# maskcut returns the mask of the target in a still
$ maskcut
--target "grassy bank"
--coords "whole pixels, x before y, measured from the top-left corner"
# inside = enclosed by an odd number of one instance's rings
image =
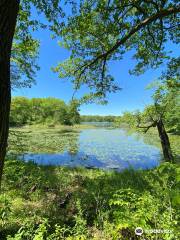
[[[156,169],[145,171],[139,171],[127,170],[121,173],[113,172],[107,172],[100,170],[89,170],[81,168],[72,169],[63,167],[41,167],[31,163],[25,163],[12,159],[8,159],[5,165],[5,171],[0,199],[1,210],[0,211],[0,229],[1,239],[109,239],[128,239],[135,237],[134,232],[135,227],[139,226],[146,230],[157,229],[171,230],[171,234],[163,233],[155,234],[145,233],[146,239],[179,239],[177,226],[179,201],[178,194],[178,181],[180,168],[176,165],[165,163]]]

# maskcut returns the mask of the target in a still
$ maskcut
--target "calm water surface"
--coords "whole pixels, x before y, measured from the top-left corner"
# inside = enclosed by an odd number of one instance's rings
[[[79,166],[87,167],[92,168],[115,169],[120,170],[130,167],[136,169],[146,169],[153,168],[159,164],[161,159],[161,154],[160,149],[152,145],[150,145],[144,142],[143,135],[137,134],[137,133],[129,135],[126,130],[118,129],[111,129],[100,128],[96,129],[86,129],[81,131],[78,138],[76,146],[72,152],[66,150],[62,153],[51,154],[43,153],[32,153],[24,154],[23,158],[26,162],[31,160],[38,164],[43,165],[62,165],[74,167]]]

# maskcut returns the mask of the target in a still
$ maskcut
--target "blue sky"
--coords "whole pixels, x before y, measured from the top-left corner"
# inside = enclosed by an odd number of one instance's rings
[[[81,106],[80,111],[81,114],[92,115],[98,114],[99,115],[119,115],[126,111],[141,110],[147,105],[152,102],[151,101],[152,90],[147,90],[145,89],[147,85],[158,77],[160,73],[164,66],[163,65],[161,69],[155,70],[150,69],[144,74],[138,77],[129,75],[128,70],[133,68],[135,63],[132,59],[131,53],[127,53],[121,61],[114,62],[110,64],[110,71],[118,83],[122,90],[117,92],[118,93],[109,94],[108,99],[109,103],[105,105],[90,104]],[[37,73],[36,81],[37,83],[29,89],[20,89],[12,92],[12,96],[25,96],[30,98],[35,97],[53,97],[62,99],[67,102],[71,99],[73,92],[72,84],[68,81],[64,80],[58,78],[57,74],[52,72],[51,67],[56,66],[58,62],[65,60],[69,55],[68,51],[58,46],[57,39],[52,40],[50,36],[50,32],[47,30],[41,30],[33,34],[41,41],[40,54],[39,58],[38,63],[41,68]],[[81,96],[89,90],[84,87],[79,92],[77,96]]]

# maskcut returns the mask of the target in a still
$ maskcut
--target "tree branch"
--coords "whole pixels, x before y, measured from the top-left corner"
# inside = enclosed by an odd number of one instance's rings
[[[164,9],[149,17],[144,20],[140,23],[136,25],[130,30],[128,34],[127,34],[122,38],[118,40],[117,41],[115,45],[110,49],[104,53],[99,55],[88,64],[83,65],[82,68],[85,68],[83,69],[82,70],[83,73],[87,67],[88,68],[95,64],[98,60],[105,58],[107,59],[110,54],[111,54],[128,40],[136,33],[144,27],[147,26],[153,22],[160,18],[161,19],[168,16],[173,14],[178,13],[180,12],[180,6],[176,6],[178,7],[173,7],[168,9]]]
[[[143,128],[144,130],[145,128],[144,133],[148,133],[146,132],[152,127],[156,127],[157,123],[155,120],[153,123],[147,126],[143,126],[137,125],[138,128]]]

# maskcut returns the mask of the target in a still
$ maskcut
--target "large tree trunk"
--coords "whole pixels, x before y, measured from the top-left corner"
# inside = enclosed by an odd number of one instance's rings
[[[173,157],[171,149],[170,144],[169,138],[166,132],[162,119],[161,118],[158,122],[157,120],[157,127],[160,139],[161,139],[161,143],[164,157],[165,160],[171,162],[173,161]]]
[[[16,22],[19,8],[20,0],[0,0],[0,185],[2,177],[7,144],[9,128],[9,118],[11,98],[11,94],[10,73],[10,62],[12,43],[13,38],[15,30]]]

